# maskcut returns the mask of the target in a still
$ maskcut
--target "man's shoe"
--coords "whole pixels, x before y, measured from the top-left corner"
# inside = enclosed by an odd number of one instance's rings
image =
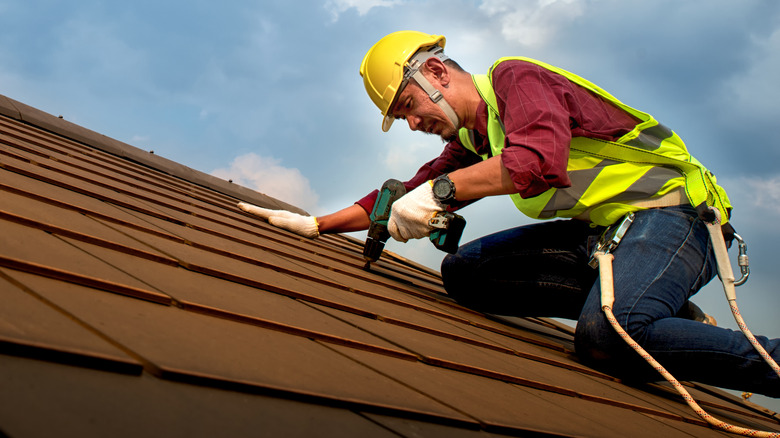
[[[717,326],[717,322],[714,317],[707,314],[700,308],[695,304],[689,301],[687,301],[678,312],[676,316],[682,318],[696,321],[701,322],[708,325]]]

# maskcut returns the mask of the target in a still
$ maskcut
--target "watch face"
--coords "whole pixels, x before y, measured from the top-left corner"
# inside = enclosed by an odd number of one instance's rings
[[[441,180],[435,180],[433,187],[433,192],[436,197],[441,199],[445,199],[451,197],[451,186],[449,182],[443,179]]]

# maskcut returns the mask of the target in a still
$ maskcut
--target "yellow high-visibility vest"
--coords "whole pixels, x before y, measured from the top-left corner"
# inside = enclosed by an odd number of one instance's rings
[[[533,198],[524,199],[518,194],[510,195],[518,209],[529,217],[543,219],[558,217],[585,218],[598,225],[610,225],[629,212],[646,208],[632,203],[660,198],[683,188],[690,204],[695,207],[705,204],[718,208],[722,214],[722,222],[726,224],[731,206],[724,190],[717,185],[716,178],[697,160],[689,154],[685,145],[678,135],[658,122],[650,115],[627,106],[601,88],[578,76],[559,68],[529,58],[513,57],[499,59],[490,69],[487,75],[472,75],[475,86],[488,107],[487,131],[492,154],[481,155],[483,159],[501,154],[505,143],[505,134],[492,84],[492,72],[499,63],[509,60],[519,60],[533,63],[555,73],[609,101],[641,121],[632,130],[615,142],[583,137],[572,137],[567,170],[572,185],[567,188],[552,188]],[[461,127],[458,138],[465,147],[476,153],[473,141],[474,132]]]

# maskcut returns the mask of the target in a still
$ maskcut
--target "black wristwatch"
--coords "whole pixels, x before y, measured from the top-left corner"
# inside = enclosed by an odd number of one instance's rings
[[[434,179],[432,190],[434,196],[441,204],[448,205],[455,201],[455,186],[447,174],[444,174]]]

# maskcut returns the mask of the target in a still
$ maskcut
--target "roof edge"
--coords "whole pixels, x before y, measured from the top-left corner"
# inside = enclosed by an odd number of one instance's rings
[[[110,154],[124,158],[201,186],[206,187],[247,202],[268,208],[287,210],[302,214],[309,214],[300,208],[259,192],[188,167],[163,157],[122,142],[70,122],[0,94],[0,114],[89,146]]]

